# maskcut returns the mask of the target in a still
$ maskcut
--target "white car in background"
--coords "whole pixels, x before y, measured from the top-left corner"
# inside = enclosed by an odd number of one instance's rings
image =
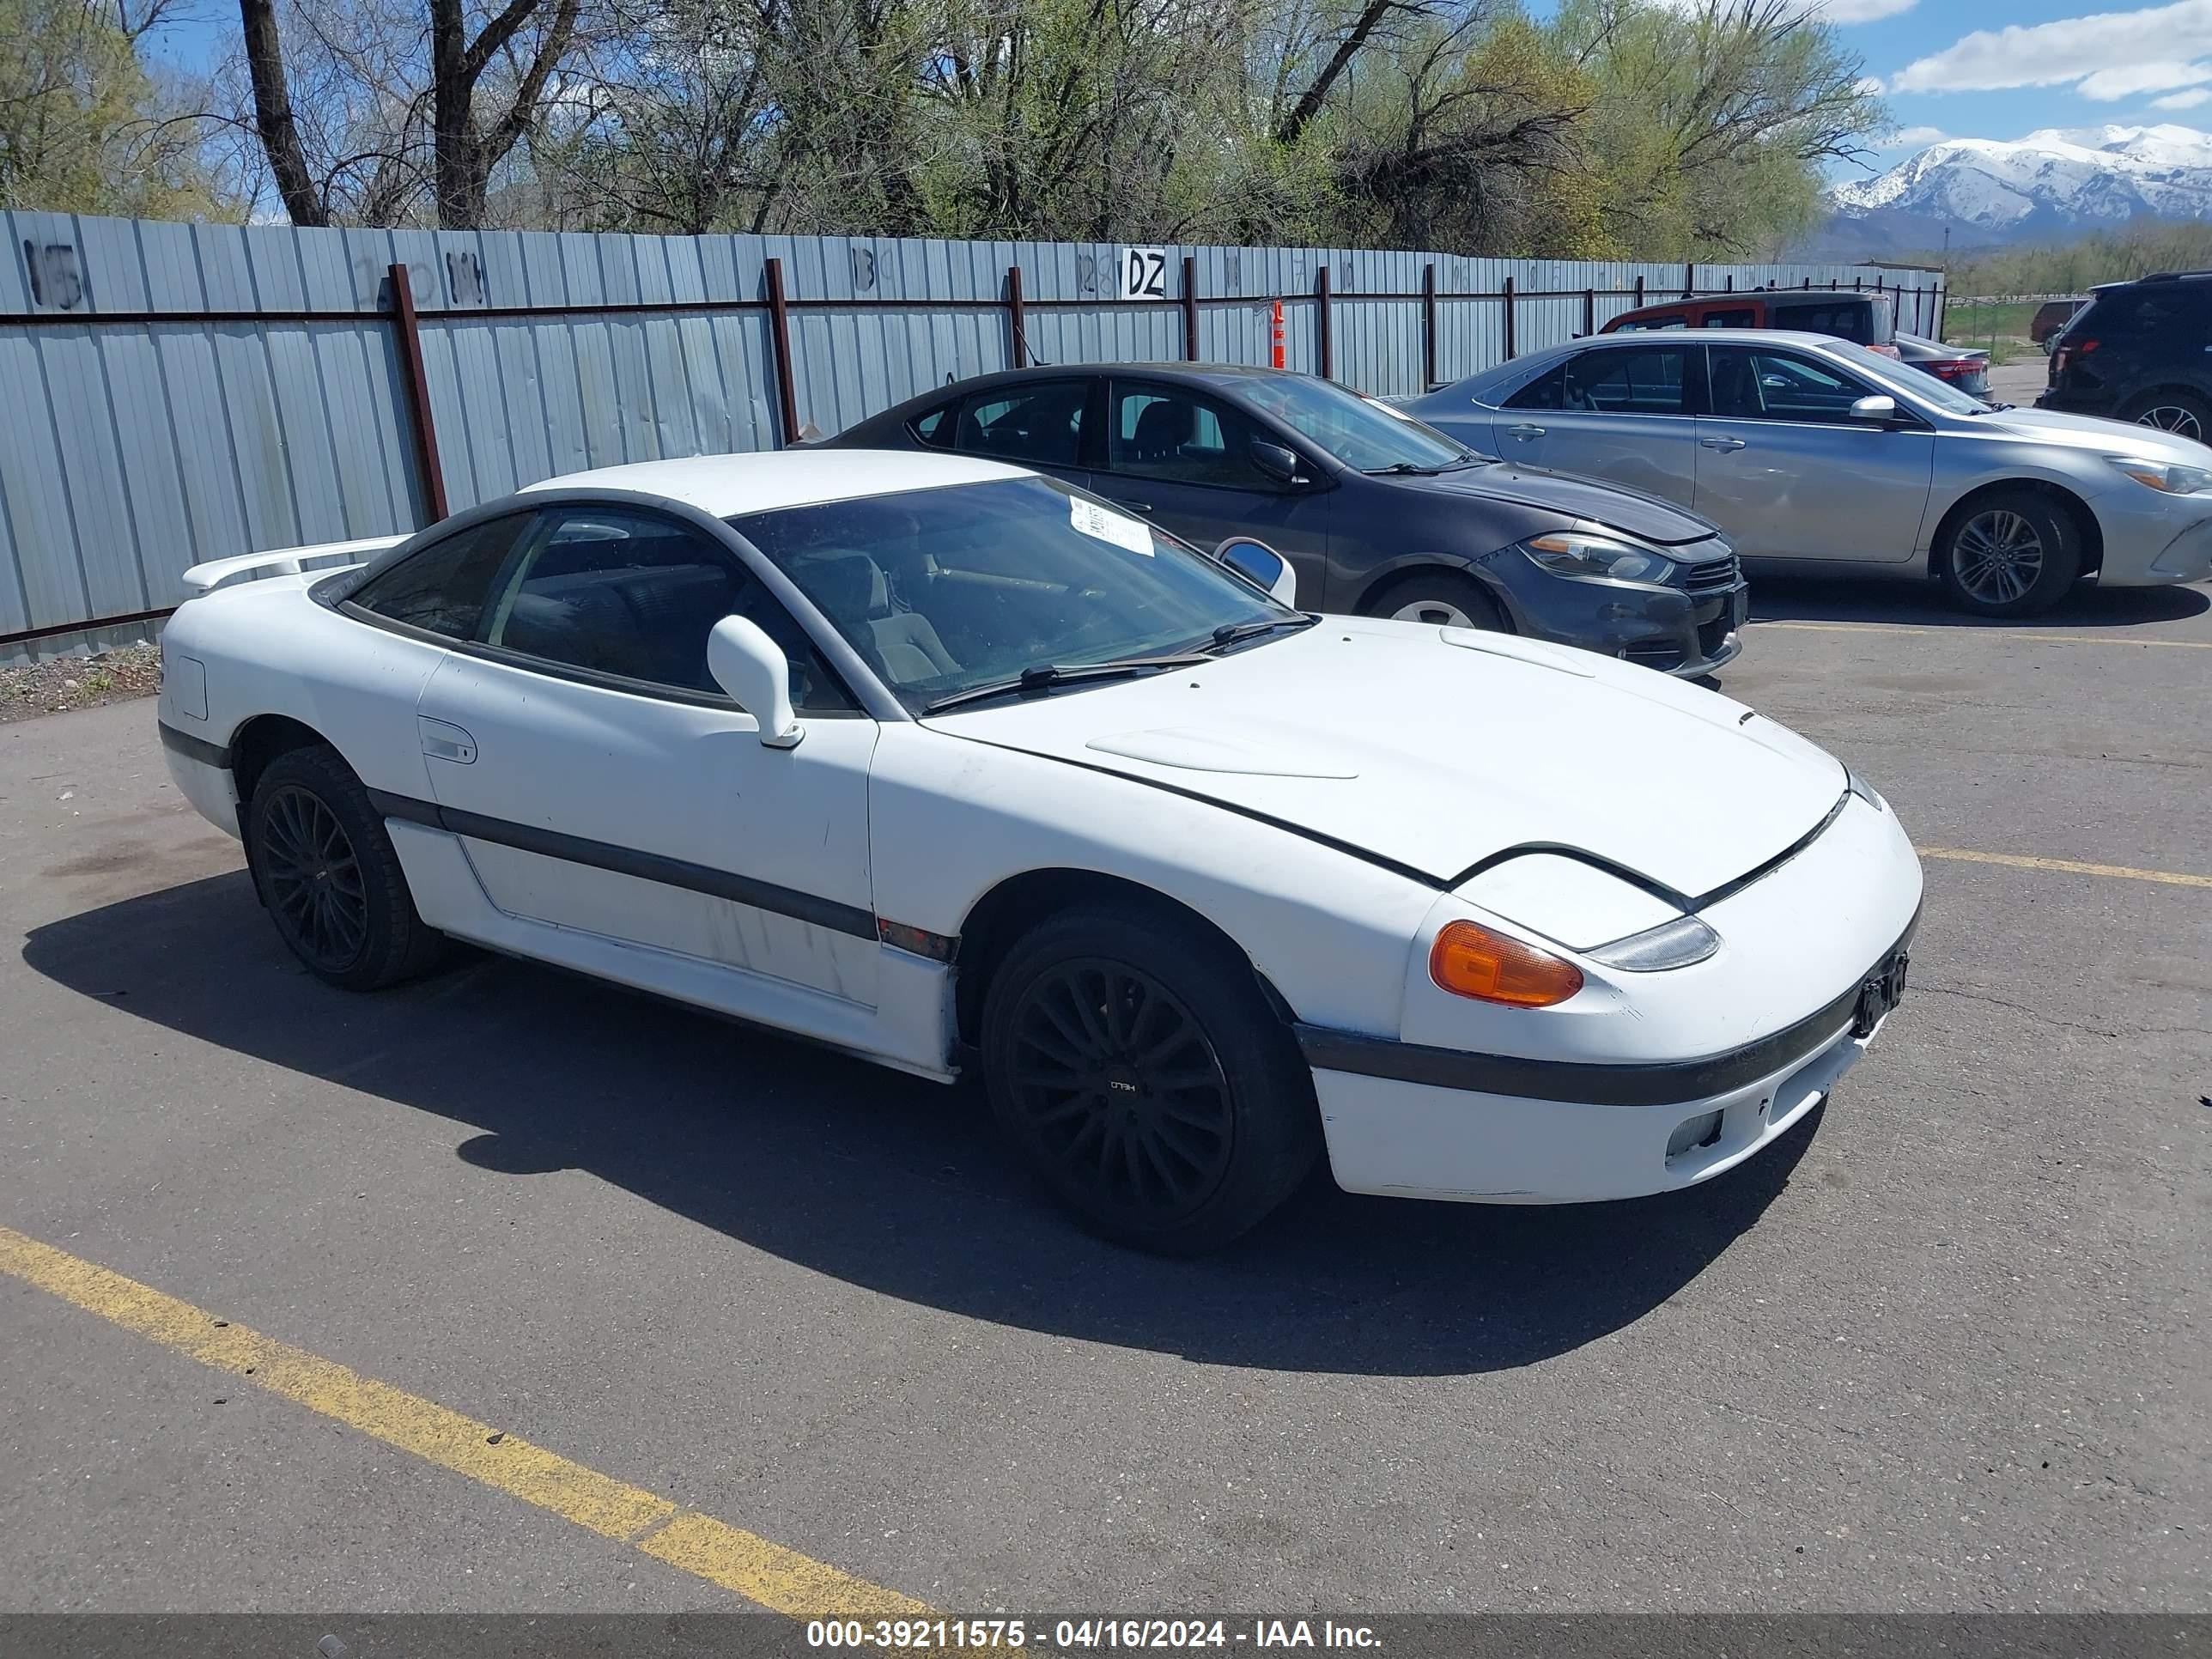
[[[333,985],[372,990],[426,968],[446,934],[667,995],[944,1082],[980,1071],[1000,1122],[1047,1188],[1096,1229],[1155,1250],[1198,1250],[1232,1238],[1279,1204],[1324,1148],[1338,1182],[1355,1191],[1517,1202],[1622,1198],[1702,1182],[1756,1153],[1821,1101],[1897,1000],[1922,890],[1917,859],[1882,799],[1816,747],[1737,703],[1648,671],[1573,650],[1435,625],[1300,614],[1281,600],[1288,567],[1254,542],[1204,555],[1068,486],[1007,465],[942,456],[812,451],[649,464],[551,480],[387,546],[299,550],[202,566],[167,631],[160,732],[177,783],[209,819],[243,838],[258,896],[298,959]]]

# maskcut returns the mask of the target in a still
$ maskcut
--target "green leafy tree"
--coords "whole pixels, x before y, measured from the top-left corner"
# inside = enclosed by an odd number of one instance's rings
[[[131,18],[83,0],[0,0],[0,207],[184,219],[238,218],[242,204],[223,187],[203,157],[206,125],[189,86],[160,78],[142,63],[138,41],[153,18]]]

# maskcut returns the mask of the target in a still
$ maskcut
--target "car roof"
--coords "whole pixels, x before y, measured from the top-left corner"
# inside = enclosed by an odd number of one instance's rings
[[[976,458],[898,451],[868,451],[863,461],[852,450],[804,448],[750,453],[714,455],[618,465],[550,477],[523,487],[522,495],[580,488],[623,489],[682,501],[718,517],[1029,476],[1028,469]]]
[[[1006,386],[1082,376],[1108,374],[1188,382],[1226,388],[1244,381],[1292,376],[1314,379],[1301,373],[1250,365],[1176,361],[1155,362],[1093,362],[1039,365],[989,372],[928,389],[855,425],[911,419],[927,410],[971,393]]]
[[[1480,392],[1494,387],[1516,387],[1535,374],[1544,372],[1566,356],[1585,350],[1619,350],[1684,343],[1782,345],[1818,351],[1852,347],[1852,343],[1832,336],[1802,331],[1732,327],[1626,331],[1583,337],[1528,352],[1455,382],[1442,390],[1447,392],[1463,386]]]

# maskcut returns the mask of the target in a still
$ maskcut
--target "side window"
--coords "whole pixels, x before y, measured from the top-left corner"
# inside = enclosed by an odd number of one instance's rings
[[[1687,324],[1686,313],[1680,312],[1661,313],[1620,324],[1612,331],[1621,332],[1660,331],[1684,328]]]
[[[952,440],[954,404],[946,404],[927,411],[910,423],[915,436],[922,442],[935,447],[950,447]]]
[[[1259,469],[1249,459],[1249,446],[1259,432],[1242,413],[1179,386],[1116,383],[1110,403],[1108,435],[1110,466],[1115,472],[1166,480],[1276,492],[1284,487]]]
[[[1739,346],[1715,346],[1709,349],[1711,403],[1714,415],[1733,418],[1848,423],[1850,404],[1872,392],[1866,385],[1824,363],[1788,353]]]
[[[1821,334],[1863,344],[1873,342],[1872,303],[1865,299],[1853,297],[1850,299],[1821,301],[1810,303],[1778,301],[1770,307],[1771,325],[1776,328]]]
[[[544,662],[685,692],[720,695],[707,665],[707,638],[718,620],[732,614],[749,617],[781,645],[791,660],[793,705],[817,712],[846,711],[854,706],[796,623],[757,580],[706,538],[676,520],[622,508],[573,507],[548,511],[501,587],[483,633],[484,643]]]
[[[1699,319],[1699,325],[1705,327],[1751,327],[1756,325],[1756,313],[1753,308],[1747,307],[1707,310]]]
[[[1519,410],[1557,410],[1561,408],[1565,377],[1565,365],[1559,365],[1547,371],[1522,387],[1505,400],[1504,408]]]
[[[1685,387],[1687,346],[1656,345],[1587,350],[1567,362],[1562,406],[1565,410],[1625,414],[1680,415],[1687,412]]]
[[[473,640],[479,634],[485,605],[495,577],[522,528],[532,522],[532,514],[524,513],[490,520],[434,543],[374,578],[350,597],[350,603],[384,618],[460,641]]]
[[[982,393],[970,398],[961,410],[952,445],[957,450],[1004,460],[1046,466],[1074,466],[1080,464],[1083,416],[1090,388],[1084,380],[1070,380],[1024,385],[999,394]]]

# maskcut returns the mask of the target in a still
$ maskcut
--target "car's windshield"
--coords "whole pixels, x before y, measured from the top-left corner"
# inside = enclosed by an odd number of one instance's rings
[[[1992,412],[1992,405],[1966,394],[1932,375],[1916,373],[1910,380],[1904,380],[1899,373],[1900,363],[1853,343],[1838,341],[1829,348],[1848,362],[1853,369],[1872,375],[1891,390],[1904,390],[1912,398],[1948,414],[1974,415]]]
[[[902,701],[915,713],[965,690],[1033,672],[1216,647],[1227,631],[1261,623],[1251,635],[1264,642],[1267,623],[1299,623],[1299,615],[1172,536],[1050,478],[1024,477],[795,507],[733,517],[726,521],[792,580]]]
[[[1416,422],[1397,418],[1344,387],[1303,375],[1273,375],[1240,380],[1237,389],[1246,402],[1285,423],[1344,464],[1364,472],[1379,472],[1398,468],[1423,471],[1459,465],[1476,457],[1467,447]]]

